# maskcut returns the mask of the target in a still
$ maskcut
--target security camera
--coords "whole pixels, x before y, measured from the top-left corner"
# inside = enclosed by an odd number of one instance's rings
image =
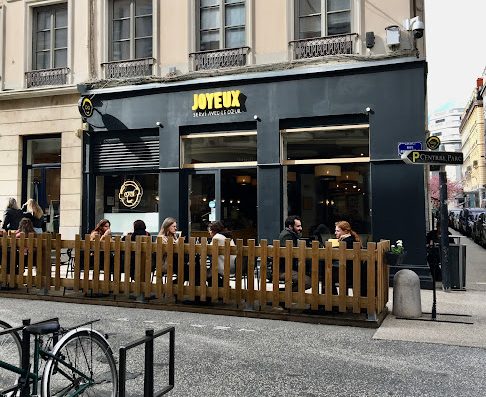
[[[160,121],[157,121],[156,124],[156,126],[160,127],[162,124]]]
[[[416,17],[409,19],[405,20],[404,23],[404,28],[408,31],[412,31],[414,38],[417,39],[423,37],[425,26],[423,22],[418,15]]]
[[[414,38],[418,39],[423,37],[425,26],[423,22],[419,20],[414,24],[413,24],[412,28]]]

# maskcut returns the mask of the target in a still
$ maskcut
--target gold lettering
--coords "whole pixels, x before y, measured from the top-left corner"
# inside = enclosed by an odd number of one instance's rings
[[[208,109],[213,109],[213,103],[214,93],[207,93],[206,96],[208,107]]]
[[[240,107],[239,97],[240,93],[240,91],[238,90],[234,91],[231,91],[232,97],[232,102],[231,106],[234,107]]]
[[[228,108],[232,107],[231,106],[231,91],[225,91],[227,92],[223,92],[223,107]]]
[[[215,93],[214,94],[214,108],[217,109],[221,109],[222,107],[221,101],[222,97],[222,92],[217,92]]]
[[[205,94],[199,94],[198,99],[198,103],[199,107],[201,110],[205,110],[206,109],[207,103]]]
[[[193,112],[194,111],[198,109],[198,94],[194,94],[194,103],[192,107]]]

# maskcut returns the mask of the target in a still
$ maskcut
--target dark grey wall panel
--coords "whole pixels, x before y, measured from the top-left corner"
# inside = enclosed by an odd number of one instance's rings
[[[402,163],[378,163],[371,166],[372,222],[373,237],[376,242],[382,239],[390,239],[394,243],[399,239],[403,240],[407,255],[405,259],[406,263],[426,265],[425,258],[425,237],[426,233],[425,222],[424,175],[422,166],[407,165]]]
[[[258,183],[258,235],[260,239],[266,239],[270,241],[278,238],[279,233],[282,228],[282,195],[280,194],[282,187],[281,166],[275,166],[273,167],[258,167],[258,173],[257,177]]]

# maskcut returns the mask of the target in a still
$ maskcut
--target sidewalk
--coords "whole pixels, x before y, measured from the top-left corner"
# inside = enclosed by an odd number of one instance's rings
[[[486,250],[473,242],[471,239],[465,237],[461,239],[461,244],[467,245],[466,252],[466,291],[443,292],[441,283],[437,283],[437,321],[431,321],[432,297],[432,290],[421,290],[421,297],[423,316],[417,320],[408,320],[398,319],[390,313],[374,335],[374,339],[435,343],[460,346],[486,348]],[[387,306],[392,311],[393,288],[390,288],[390,301]],[[460,234],[455,231],[451,231],[455,235]]]

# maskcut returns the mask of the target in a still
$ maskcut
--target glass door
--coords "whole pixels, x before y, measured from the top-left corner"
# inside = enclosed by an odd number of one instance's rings
[[[193,237],[208,237],[207,228],[210,223],[220,219],[231,232],[234,238],[243,238],[246,242],[247,238],[257,238],[257,174],[255,168],[232,168],[230,169],[206,170],[195,170],[190,172],[188,177],[189,191],[188,199],[189,221],[189,235]]]
[[[193,237],[208,237],[207,228],[209,223],[221,219],[220,192],[220,170],[198,171],[190,172],[188,177],[189,187],[189,199],[188,204],[189,208],[189,235]]]

